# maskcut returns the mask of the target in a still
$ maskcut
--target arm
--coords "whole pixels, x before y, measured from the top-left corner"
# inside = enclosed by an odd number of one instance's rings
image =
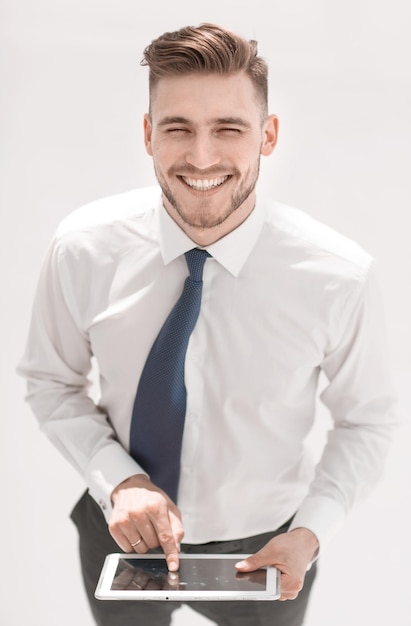
[[[321,397],[330,412],[333,424],[308,494],[297,511],[288,533],[274,538],[260,551],[239,567],[243,572],[269,564],[276,565],[282,572],[282,599],[293,598],[301,587],[305,572],[312,561],[342,526],[349,511],[372,491],[382,476],[386,456],[397,421],[394,411],[395,400],[390,377],[381,302],[372,266],[370,271],[346,299],[344,307],[335,317],[335,328],[330,335],[336,338],[328,347],[321,366],[329,382]]]
[[[25,352],[17,371],[27,379],[27,400],[42,430],[63,455],[84,478],[94,498],[107,511],[110,495],[115,486],[126,478],[143,470],[129,456],[118,442],[107,415],[91,398],[89,377],[93,357],[82,310],[87,304],[83,293],[75,293],[76,275],[80,283],[82,268],[80,263],[74,270],[70,266],[70,253],[57,238],[50,247],[41,271],[35,297],[28,339]]]
[[[49,250],[42,269],[36,294],[26,351],[17,371],[27,379],[27,399],[44,433],[83,477],[93,497],[99,504],[114,529],[113,536],[126,551],[132,549],[125,534],[115,530],[120,521],[124,519],[124,510],[138,508],[136,515],[141,515],[141,507],[146,507],[152,519],[152,533],[145,532],[149,547],[161,544],[171,562],[176,562],[177,544],[182,539],[182,526],[177,507],[157,490],[156,499],[162,502],[157,523],[152,503],[154,486],[149,490],[141,485],[133,490],[124,489],[125,481],[136,475],[148,482],[144,472],[118,441],[108,415],[91,399],[89,377],[93,356],[87,332],[88,294],[93,287],[92,279],[88,282],[83,278],[88,269],[79,260],[82,251],[79,245],[73,251],[67,243],[56,238]],[[136,517],[133,509],[129,516]],[[140,494],[136,506],[136,494]]]
[[[332,421],[332,427],[328,432],[325,446],[308,494],[299,509],[290,528],[303,527],[311,529],[318,538],[322,550],[343,525],[349,512],[375,489],[383,475],[386,458],[398,421],[395,409],[396,399],[391,379],[383,309],[374,267],[372,264],[363,279],[358,282],[357,290],[351,290],[335,323],[334,340],[328,347],[321,366],[329,382],[320,397],[329,411]]]

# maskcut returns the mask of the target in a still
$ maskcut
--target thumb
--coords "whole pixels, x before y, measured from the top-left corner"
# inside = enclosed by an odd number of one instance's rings
[[[266,550],[263,548],[254,554],[243,560],[236,563],[235,566],[238,571],[249,572],[254,571],[263,567],[270,564]]]

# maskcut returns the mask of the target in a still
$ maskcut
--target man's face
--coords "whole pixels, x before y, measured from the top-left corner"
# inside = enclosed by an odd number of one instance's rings
[[[201,245],[205,245],[220,238],[241,224],[255,207],[255,185],[258,178],[260,155],[269,155],[275,147],[277,128],[277,120],[274,115],[262,120],[262,107],[251,81],[245,73],[227,75],[194,73],[186,76],[173,76],[161,79],[153,91],[151,103],[151,116],[145,115],[145,140],[147,151],[153,158],[156,175],[163,192],[164,206],[171,216],[192,239]]]

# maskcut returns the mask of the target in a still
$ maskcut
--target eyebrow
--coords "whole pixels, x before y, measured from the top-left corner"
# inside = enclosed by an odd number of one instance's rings
[[[245,120],[241,118],[237,117],[223,117],[210,120],[209,125],[231,125],[240,126],[245,128],[249,128],[250,124]],[[191,124],[192,122],[187,118],[179,116],[168,116],[163,118],[158,122],[158,126],[164,126],[174,124]]]

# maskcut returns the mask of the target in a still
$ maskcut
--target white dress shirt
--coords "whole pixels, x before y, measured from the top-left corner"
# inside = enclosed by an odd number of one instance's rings
[[[373,261],[358,245],[296,209],[278,203],[257,201],[257,207],[240,227],[207,248],[212,256],[205,264],[201,312],[187,349],[185,375],[187,402],[178,502],[188,543],[236,539],[276,529],[296,513],[292,527],[304,526],[316,533],[322,548],[340,527],[349,509],[375,485],[382,473],[385,456],[396,420],[384,339],[384,326]],[[110,494],[117,484],[142,470],[128,453],[131,412],[139,378],[153,341],[179,295],[188,272],[183,253],[196,246],[162,208],[160,189],[154,186],[103,199],[74,212],[62,222],[52,241],[40,277],[26,351],[18,371],[28,379],[28,400],[44,432],[84,478],[93,498],[100,503],[108,521],[111,510]],[[317,381],[322,370],[328,381],[321,397],[334,421],[320,462],[315,469],[303,442],[315,421]],[[100,396],[96,402],[89,390],[91,362],[97,364]]]

